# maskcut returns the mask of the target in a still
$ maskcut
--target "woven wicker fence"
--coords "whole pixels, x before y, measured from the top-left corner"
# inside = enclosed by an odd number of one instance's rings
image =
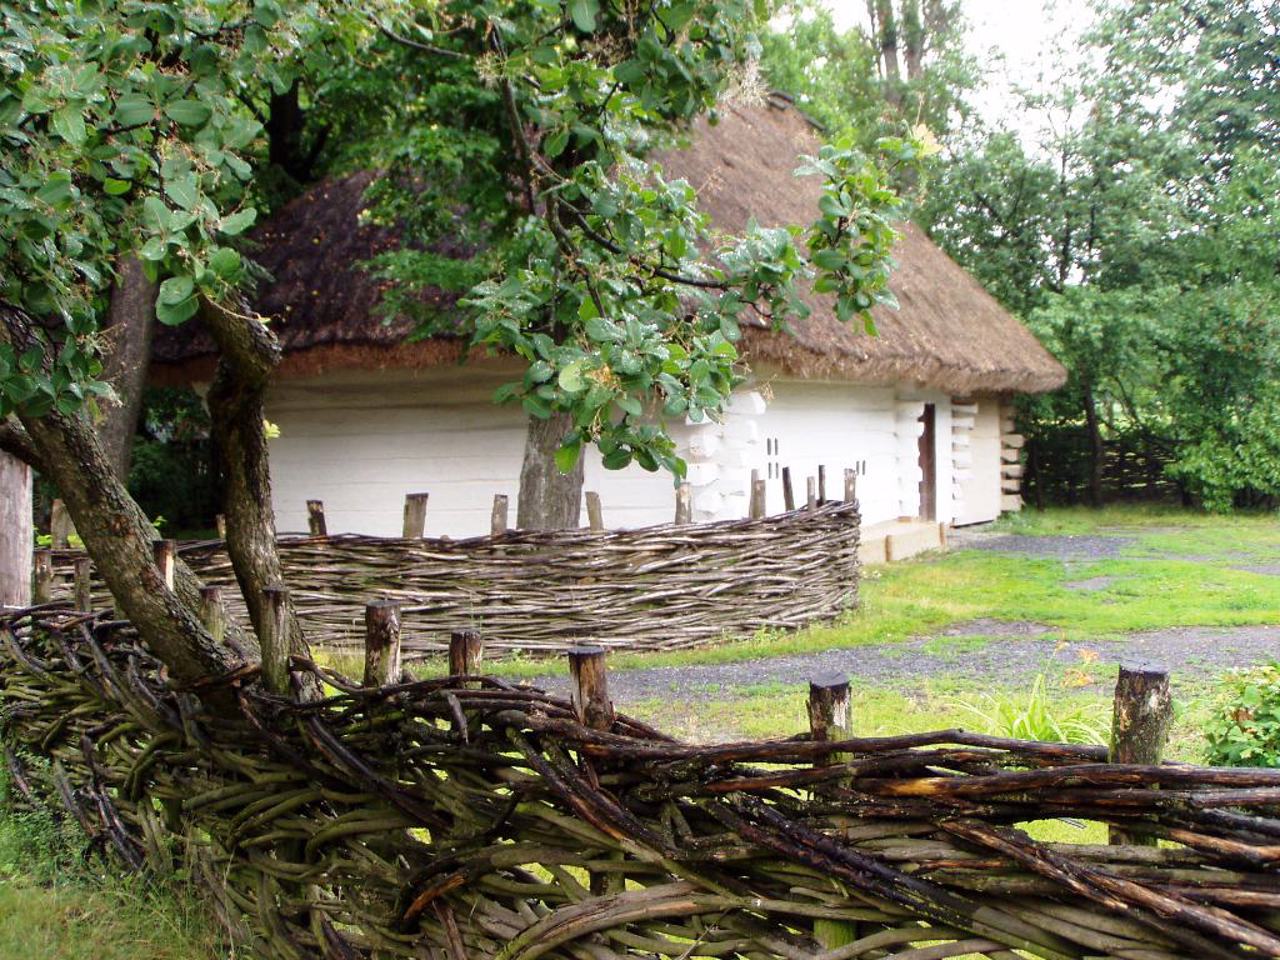
[[[813,737],[707,746],[682,744],[638,722],[491,679],[460,676],[368,690],[295,659],[294,670],[319,672],[337,693],[305,705],[261,695],[245,678],[206,689],[218,712],[168,685],[130,627],[45,608],[0,620],[0,699],[13,791],[27,804],[59,802],[82,824],[92,843],[132,868],[189,870],[231,930],[266,958],[498,960],[728,957],[746,960],[941,960],[948,957],[1150,960],[1280,957],[1280,823],[1270,815],[1280,800],[1280,771],[1105,764],[1100,748],[1011,741],[953,731],[891,738],[830,740]],[[1036,842],[1012,825],[1048,817],[1076,817],[1149,832],[1169,842],[1161,847],[1050,845]]]
[[[678,648],[724,637],[748,636],[759,630],[793,628],[835,617],[858,604],[859,513],[856,502],[827,502],[815,507],[762,518],[695,525],[664,525],[625,531],[518,532],[466,539],[385,539],[351,535],[283,538],[279,543],[284,575],[308,635],[327,649],[363,649],[365,603],[374,596],[398,600],[402,604],[404,652],[410,656],[446,650],[451,631],[477,629],[492,649],[554,652],[585,638],[608,647],[655,650]],[[221,541],[183,545],[179,554],[206,583],[234,587],[234,575]],[[53,598],[72,599],[75,551],[56,551]],[[99,582],[93,594],[98,607],[110,607],[110,599]],[[234,598],[230,613],[248,624],[244,607]]]

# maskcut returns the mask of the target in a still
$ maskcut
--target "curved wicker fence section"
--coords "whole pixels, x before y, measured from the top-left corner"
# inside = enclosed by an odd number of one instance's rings
[[[341,692],[323,701],[299,706],[229,683],[205,688],[221,707],[215,715],[190,694],[170,688],[128,624],[91,621],[45,610],[0,622],[0,695],[13,792],[23,804],[63,803],[91,837],[89,850],[111,851],[127,866],[188,869],[232,928],[266,958],[498,960],[688,960],[693,957],[805,960],[1104,958],[1123,960],[1224,960],[1280,956],[1280,883],[1276,876],[1280,771],[1107,765],[1099,748],[1008,741],[958,732],[832,742],[807,738],[704,746],[685,745],[626,717],[585,727],[567,701],[491,679],[454,677],[378,689],[358,689],[332,673],[322,675]],[[1173,846],[1095,847],[1039,844],[1012,825],[1049,817],[1074,817],[1147,830]]]
[[[816,507],[762,518],[697,525],[666,525],[623,531],[512,532],[502,536],[461,539],[387,539],[348,535],[319,538],[283,538],[280,545],[284,575],[307,633],[326,648],[363,650],[365,603],[376,596],[401,601],[404,653],[411,656],[447,649],[450,631],[478,629],[489,648],[550,652],[587,639],[605,646],[654,650],[678,648],[728,636],[748,636],[762,629],[794,628],[832,618],[857,605],[859,518],[857,503],[828,502]],[[183,545],[179,554],[206,583],[234,586],[234,576],[221,542]],[[60,577],[55,596],[70,598],[74,552],[60,551],[55,558]],[[230,612],[248,623],[243,605]],[[108,607],[111,599],[99,591],[97,602]]]

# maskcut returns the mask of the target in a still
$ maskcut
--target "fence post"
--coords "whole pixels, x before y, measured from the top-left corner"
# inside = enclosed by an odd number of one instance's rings
[[[50,529],[53,549],[67,549],[70,545],[70,537],[74,530],[70,515],[62,499],[53,499],[51,506],[51,514]]]
[[[807,477],[806,492],[807,496],[806,509],[811,512],[816,509],[818,501],[817,488],[815,478],[811,476]]]
[[[306,500],[310,536],[315,537],[327,537],[327,528],[323,500]]]
[[[766,515],[766,481],[760,478],[758,470],[752,470],[750,505],[750,518],[755,519],[763,519]]]
[[[287,618],[289,593],[286,586],[279,584],[265,587],[262,592],[263,609],[262,614],[262,626],[259,637],[263,683],[270,692],[280,695],[288,694],[288,640]]]
[[[92,612],[91,578],[92,562],[89,557],[78,557],[74,562],[74,581],[75,607],[78,612]]]
[[[589,491],[585,495],[585,499],[590,530],[597,532],[604,531],[601,500],[599,492]]]
[[[43,549],[35,552],[33,562],[32,585],[32,605],[47,603],[52,600],[54,577],[54,571],[51,551]]]
[[[449,676],[473,676],[478,674],[483,654],[483,642],[479,632],[471,629],[466,629],[451,632],[449,651]]]
[[[573,682],[572,691],[572,701],[579,721],[589,728],[604,731],[611,728],[614,718],[614,710],[608,696],[607,685],[606,649],[596,645],[584,645],[570,648],[567,653]]]
[[[842,740],[851,737],[850,683],[845,673],[832,673],[810,679],[807,705],[811,738],[816,741]],[[813,929],[815,938],[824,949],[831,950],[855,941],[859,934],[857,923],[851,921],[815,919]],[[827,766],[841,762],[841,755],[831,753],[824,758],[814,760],[816,765]]]
[[[846,468],[844,472],[844,500],[848,503],[852,503],[856,501],[857,474],[853,468]]]
[[[425,524],[429,496],[426,492],[406,494],[403,515],[402,535],[404,539],[422,539],[425,534]]]
[[[224,514],[218,513],[215,518],[215,525],[218,539],[225,540],[226,538],[226,518]]]
[[[153,541],[153,553],[155,562],[160,571],[166,588],[170,590],[174,590],[175,580],[175,573],[177,550],[177,541],[170,539],[158,539]]]
[[[826,470],[825,465],[818,465],[818,472],[817,479],[818,483],[817,488],[817,498],[819,503],[823,503],[827,501],[826,482]]]
[[[1162,664],[1130,661],[1120,664],[1114,698],[1112,732],[1108,761],[1114,763],[1154,765],[1161,762],[1172,718],[1169,670]],[[1108,829],[1110,844],[1157,845],[1157,838],[1142,830],[1112,826]]]
[[[491,518],[491,536],[496,537],[505,535],[508,530],[508,522],[509,508],[507,495],[498,494],[494,496]]]
[[[214,585],[207,585],[200,588],[200,600],[199,617],[206,630],[215,641],[220,643],[224,640],[226,631],[226,616],[222,601],[222,590],[220,586]]]
[[[688,481],[679,483],[676,494],[675,524],[689,524],[692,520],[692,486]]]
[[[787,512],[795,511],[795,501],[790,468],[785,465],[782,469],[782,480],[784,503],[784,507]]]
[[[401,682],[401,605],[393,600],[378,600],[367,603],[365,609],[365,655],[363,685],[367,687],[382,687]]]

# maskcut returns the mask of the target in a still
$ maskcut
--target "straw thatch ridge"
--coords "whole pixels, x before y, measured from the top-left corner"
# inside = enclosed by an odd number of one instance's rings
[[[795,323],[793,333],[747,326],[744,340],[747,360],[808,379],[846,379],[873,384],[913,383],[958,394],[1045,391],[1063,384],[1066,372],[1033,335],[915,225],[903,224],[891,286],[902,308],[878,308],[874,314],[879,336],[866,335],[860,323],[844,324],[835,318],[832,296],[807,295],[813,315]],[[414,322],[405,316],[386,321],[378,308],[386,285],[360,267],[360,263],[398,243],[394,231],[360,222],[364,193],[375,174],[365,172],[321,183],[280,210],[255,233],[256,257],[275,279],[261,288],[254,306],[272,320],[287,353],[279,377],[299,377],[342,368],[427,367],[459,361],[465,350],[459,341],[441,337],[431,344],[406,343]],[[659,157],[668,176],[688,179],[718,230],[739,232],[752,217],[765,226],[812,221],[821,187],[818,178],[793,175],[803,155],[816,152],[820,145],[812,124],[785,100],[775,97],[762,106],[726,106],[717,125],[699,121],[688,147]],[[154,375],[162,382],[201,380],[212,372],[213,344],[202,331],[187,327],[160,331],[155,350]],[[454,295],[439,291],[425,296],[435,308],[447,310]]]

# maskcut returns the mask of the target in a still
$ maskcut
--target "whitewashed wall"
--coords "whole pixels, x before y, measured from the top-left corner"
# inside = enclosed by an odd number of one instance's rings
[[[526,423],[519,407],[497,407],[490,401],[495,388],[513,376],[512,368],[495,364],[425,370],[344,372],[276,384],[268,398],[267,415],[282,431],[271,443],[275,511],[280,531],[305,531],[307,499],[323,499],[330,532],[399,535],[405,493],[428,491],[427,534],[460,537],[487,533],[493,494],[508,494],[513,518]],[[768,512],[783,510],[781,468],[791,468],[797,505],[805,501],[806,478],[827,466],[828,497],[842,496],[845,467],[857,469],[859,497],[867,525],[919,513],[918,420],[925,402],[936,404],[938,520],[947,522],[999,499],[999,436],[994,404],[984,411],[982,431],[972,431],[985,468],[966,481],[954,474],[951,400],[937,392],[774,378],[743,389],[733,398],[724,422],[672,427],[680,453],[688,461],[697,521],[745,517],[752,469],[766,479]],[[631,527],[670,521],[674,511],[673,480],[663,472],[603,470],[597,452],[587,451],[584,489],[601,493],[606,526]],[[986,464],[994,464],[994,480],[988,480]]]
[[[960,525],[992,521],[1001,513],[1001,452],[999,404],[995,398],[982,397],[972,404],[976,408],[970,418],[973,423],[968,431],[968,452],[967,475],[960,477],[956,486],[958,490],[956,523]]]

